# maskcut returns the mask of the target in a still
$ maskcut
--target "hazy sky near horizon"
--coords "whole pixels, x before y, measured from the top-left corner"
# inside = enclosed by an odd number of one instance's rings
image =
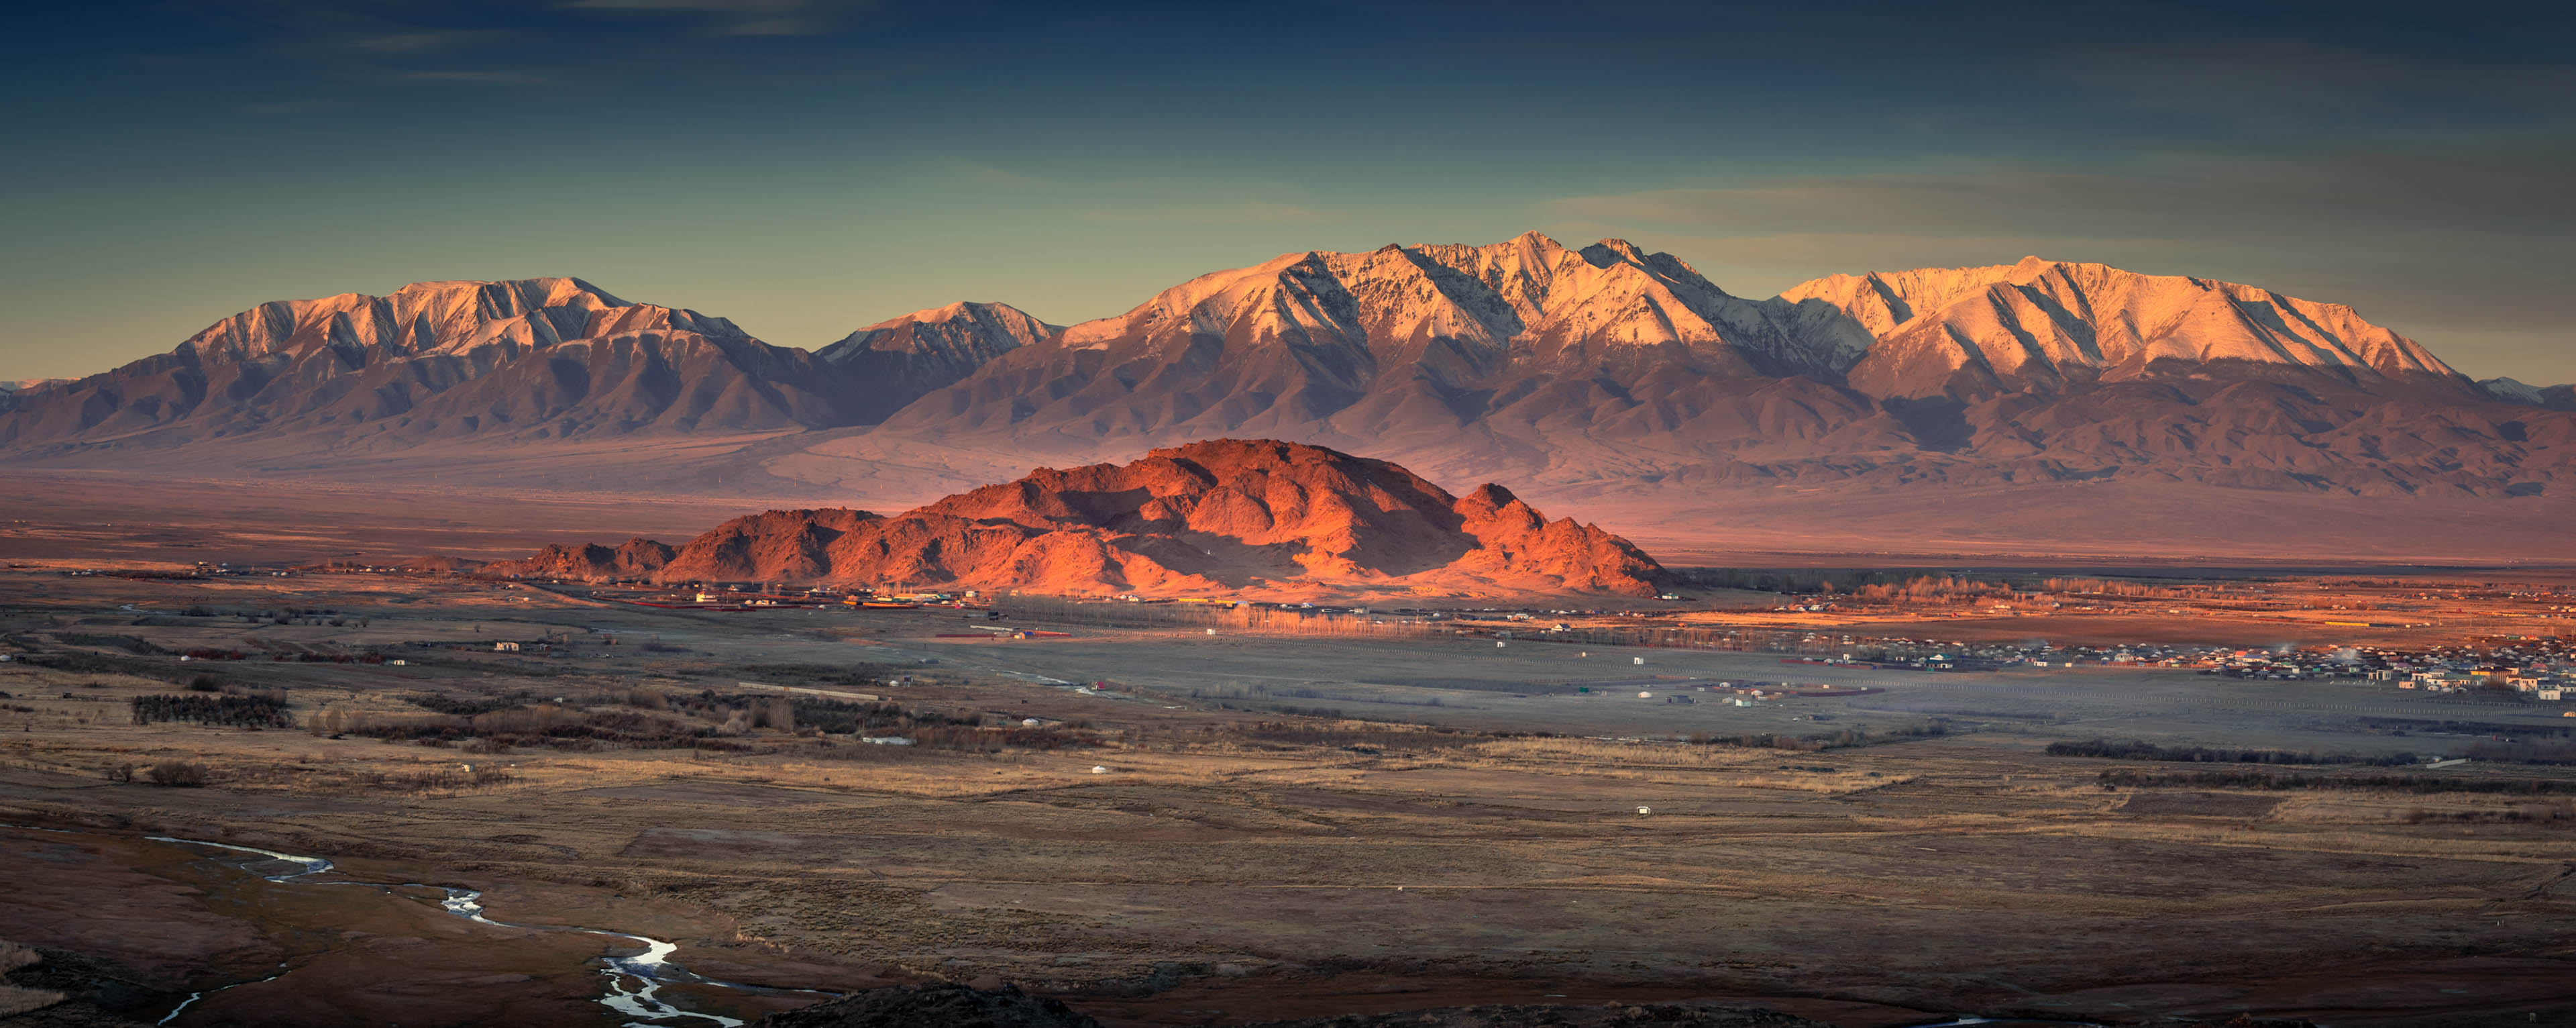
[[[1534,228],[1574,244],[1612,235],[1683,257],[1728,291],[1757,298],[1830,272],[2008,263],[2026,254],[2246,282],[2355,308],[2475,375],[2576,382],[2576,332],[2564,311],[2576,258],[2576,62],[2562,5],[2463,5],[2429,19],[2420,5],[2086,4],[2031,5],[1620,3],[1023,4],[961,0],[534,0],[524,3],[218,1],[78,4],[21,16],[5,84],[0,232],[0,379],[83,375],[168,348],[215,320],[267,300],[392,290],[411,280],[579,275],[625,298],[725,315],[770,342],[815,348],[869,322],[958,299],[1006,301],[1059,324],[1117,313],[1188,277],[1297,250],[1500,240]]]

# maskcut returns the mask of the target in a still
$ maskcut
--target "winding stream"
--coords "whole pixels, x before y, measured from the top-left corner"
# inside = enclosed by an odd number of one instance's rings
[[[442,889],[444,897],[439,904],[444,911],[478,923],[498,927],[583,933],[630,941],[645,950],[633,956],[603,956],[607,991],[595,1001],[628,1018],[627,1028],[664,1028],[683,1023],[709,1023],[721,1028],[740,1028],[745,1022],[736,1018],[679,1009],[658,996],[665,983],[684,982],[761,994],[796,993],[831,995],[810,990],[775,989],[717,980],[693,974],[669,959],[678,944],[631,933],[577,926],[523,925],[495,921],[485,916],[479,890],[411,883],[333,881],[308,883],[315,885],[354,885],[389,890],[407,887]],[[183,838],[150,836],[151,841],[215,848],[297,865],[299,870],[261,877],[270,882],[285,883],[333,870],[334,864],[325,858],[294,855],[252,847]],[[274,980],[287,972],[282,970],[266,978],[193,993],[157,1023],[167,1025],[205,996],[239,986]]]

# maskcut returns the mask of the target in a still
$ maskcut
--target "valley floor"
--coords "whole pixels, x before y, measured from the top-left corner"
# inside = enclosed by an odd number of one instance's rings
[[[209,988],[173,1025],[403,1023],[613,1024],[600,957],[636,951],[616,937],[479,925],[439,910],[437,886],[479,889],[494,921],[609,929],[678,942],[673,960],[697,975],[770,991],[673,983],[663,995],[686,1009],[742,1020],[853,987],[924,979],[1011,980],[1119,1025],[1192,1025],[1461,1004],[1728,997],[1850,1026],[1899,1025],[1965,1011],[2142,1023],[2156,1018],[2301,1017],[2332,1025],[2567,1023],[2576,998],[2576,768],[2478,763],[2426,773],[2342,763],[2193,778],[2210,767],[2048,756],[2047,741],[2104,737],[2370,754],[2465,747],[2466,737],[2391,734],[2365,717],[2554,730],[2528,709],[2333,685],[2232,682],[2172,672],[1935,674],[1813,667],[1801,676],[1878,689],[1845,699],[1681,704],[1634,679],[1779,673],[1760,655],[1083,628],[1051,643],[943,639],[955,616],[924,611],[665,612],[497,583],[378,575],[142,580],[0,572],[0,824],[2,938],[100,961],[92,1004],[154,1019]],[[236,696],[281,695],[296,729],[132,722],[133,697],[181,694],[199,674]],[[905,717],[914,746],[871,745],[827,730],[828,701]],[[332,873],[274,882],[275,863],[153,835],[328,857]],[[1677,739],[1827,735],[1847,728],[1872,745],[1793,750]],[[576,734],[648,722],[676,734],[635,747]],[[806,688],[795,729],[739,718],[795,695]],[[465,726],[434,747],[372,730],[439,723]],[[199,764],[206,787],[153,785],[152,768]],[[235,650],[255,659],[178,662],[188,649]],[[2272,771],[2307,775],[2303,788],[2264,787]]]

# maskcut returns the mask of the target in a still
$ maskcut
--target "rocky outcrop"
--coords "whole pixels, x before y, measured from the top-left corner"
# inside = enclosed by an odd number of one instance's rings
[[[1594,526],[1546,518],[1496,484],[1458,497],[1396,465],[1312,446],[1269,441],[1216,440],[1156,451],[1128,464],[1038,470],[1018,481],[976,489],[891,517],[844,509],[772,511],[735,519],[673,551],[639,539],[618,548],[555,546],[526,560],[491,566],[491,573],[598,579],[646,577],[662,581],[773,581],[1027,589],[1054,593],[1189,592],[1300,594],[1321,590],[1453,594],[1653,593],[1663,569],[1635,546]]]
[[[529,577],[566,578],[596,581],[646,579],[654,577],[669,564],[676,551],[669,546],[639,537],[615,547],[593,544],[576,546],[550,545],[531,557],[499,565],[500,572]]]

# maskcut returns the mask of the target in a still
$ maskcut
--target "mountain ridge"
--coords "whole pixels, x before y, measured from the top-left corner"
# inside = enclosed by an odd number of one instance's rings
[[[1004,304],[957,303],[887,319],[813,352],[760,342],[723,318],[622,300],[579,278],[417,283],[390,294],[264,304],[214,324],[172,352],[0,401],[0,453],[27,464],[220,463],[326,473],[395,459],[459,469],[506,445],[515,468],[638,455],[660,445],[689,458],[579,474],[620,487],[690,489],[759,479],[791,491],[856,475],[923,496],[922,482],[971,482],[1001,461],[1094,462],[1205,438],[1259,436],[1367,452],[1443,478],[1522,481],[1533,494],[1681,508],[1704,489],[1909,489],[2111,480],[2361,496],[2523,497],[2576,487],[2576,400],[2506,380],[2472,383],[2413,340],[2362,320],[2352,309],[2225,282],[2031,258],[2009,265],[1827,276],[1763,301],[1731,296],[1677,258],[1611,239],[1572,249],[1534,231],[1501,243],[1394,245],[1361,252],[1299,251],[1178,282],[1119,315],[1058,327]]]

